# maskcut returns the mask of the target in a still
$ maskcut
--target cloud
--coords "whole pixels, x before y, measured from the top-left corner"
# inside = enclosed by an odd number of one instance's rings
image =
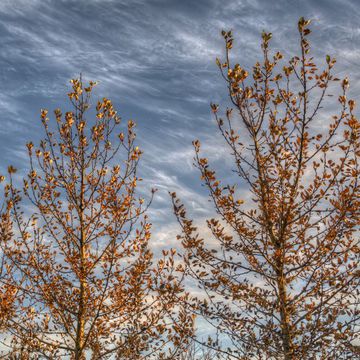
[[[95,1],[13,0],[0,3],[1,36],[0,106],[1,112],[0,151],[10,152],[22,146],[26,137],[39,139],[39,125],[36,121],[40,108],[68,107],[65,101],[68,80],[82,71],[87,79],[101,80],[95,95],[113,98],[123,118],[134,118],[138,121],[139,144],[145,151],[143,175],[155,183],[164,183],[163,173],[170,179],[174,179],[195,196],[202,191],[192,165],[192,140],[199,137],[203,144],[204,152],[225,175],[230,162],[226,160],[228,151],[217,134],[208,104],[212,101],[227,105],[226,85],[222,81],[215,64],[215,57],[223,55],[223,44],[220,34],[220,29],[233,29],[235,34],[234,59],[249,67],[260,55],[259,43],[262,30],[273,31],[273,47],[290,53],[297,48],[296,20],[302,15],[314,19],[313,51],[324,58],[327,52],[339,56],[337,73],[352,75],[355,94],[359,86],[357,66],[360,29],[357,20],[360,11],[355,1],[289,1],[281,0],[271,3],[267,1],[232,0],[221,3],[211,0],[173,2],[156,0],[148,1]]]

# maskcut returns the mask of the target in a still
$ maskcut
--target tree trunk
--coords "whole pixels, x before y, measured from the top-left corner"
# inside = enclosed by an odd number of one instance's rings
[[[81,268],[80,273],[81,271],[80,287],[79,304],[77,324],[76,340],[75,349],[75,360],[80,360],[84,358],[83,354],[83,350],[85,335],[85,298],[87,283],[83,276],[84,272],[84,261],[85,257],[84,246],[82,246],[80,251],[81,263]]]
[[[86,236],[84,223],[85,201],[85,167],[84,150],[82,145],[80,146],[81,156],[81,182],[80,203],[79,210],[80,232],[81,230],[80,239],[80,272],[79,277],[80,283],[79,306],[78,310],[77,327],[76,335],[75,354],[75,360],[79,360],[86,359],[83,352],[84,348],[85,334],[85,324],[86,290],[87,286],[86,273]],[[80,115],[80,119],[82,119],[82,112]],[[81,139],[80,134],[79,137]]]
[[[284,360],[293,360],[293,347],[290,326],[290,321],[288,309],[287,304],[287,293],[285,281],[283,273],[283,269],[282,268],[278,275],[278,287],[280,308],[281,326],[281,333],[283,348],[284,356]]]

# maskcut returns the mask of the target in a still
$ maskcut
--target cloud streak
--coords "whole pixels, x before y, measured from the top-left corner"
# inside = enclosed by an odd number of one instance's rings
[[[220,33],[221,29],[233,29],[236,37],[234,56],[247,67],[260,56],[259,47],[261,30],[274,32],[273,47],[290,54],[297,49],[296,21],[301,15],[314,19],[312,42],[315,55],[324,58],[327,53],[339,58],[337,69],[338,74],[351,74],[354,95],[359,91],[359,66],[360,30],[358,22],[360,10],[356,0],[315,1],[281,0],[271,2],[264,0],[236,0],[221,2],[214,0],[184,1],[152,0],[148,1],[52,0],[3,0],[0,4],[0,66],[0,150],[2,154],[1,173],[11,161],[23,171],[26,167],[25,142],[31,139],[36,143],[40,138],[39,110],[44,107],[50,110],[58,107],[67,110],[66,96],[68,80],[81,72],[89,79],[99,80],[100,84],[96,91],[97,95],[111,98],[124,119],[132,118],[138,122],[139,145],[145,152],[140,172],[144,180],[144,193],[152,187],[158,187],[159,191],[152,210],[154,224],[175,226],[167,191],[178,191],[195,216],[203,217],[207,211],[207,194],[199,183],[199,175],[192,165],[193,152],[191,142],[198,137],[203,144],[203,151],[225,177],[231,167],[227,150],[216,132],[216,127],[209,110],[211,100],[227,106],[226,91],[215,64],[215,57],[221,57],[223,49]]]

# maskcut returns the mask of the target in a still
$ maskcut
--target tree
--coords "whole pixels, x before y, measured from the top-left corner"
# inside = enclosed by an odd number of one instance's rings
[[[214,238],[205,239],[199,235],[197,228],[176,195],[172,194],[175,213],[182,228],[181,236],[187,275],[196,280],[202,290],[203,296],[194,296],[191,302],[193,309],[215,328],[222,343],[228,346],[220,349],[214,340],[206,345],[216,348],[229,358],[244,359],[344,359],[359,356],[359,238],[360,192],[359,187],[360,125],[354,114],[355,101],[347,98],[349,79],[338,80],[332,73],[335,60],[327,55],[323,71],[317,67],[310,53],[309,36],[309,21],[301,18],[298,24],[300,39],[300,52],[286,63],[281,52],[271,53],[269,47],[271,33],[262,33],[262,47],[263,60],[252,67],[252,80],[248,72],[238,64],[233,65],[229,56],[234,42],[232,33],[223,31],[226,47],[225,61],[217,63],[226,82],[232,107],[226,110],[225,116],[220,116],[217,104],[211,105],[218,128],[228,145],[239,181],[233,185],[223,185],[207,159],[200,156],[200,141],[195,141],[195,163],[208,190],[218,216],[206,222]],[[336,84],[341,84],[337,101],[329,95],[337,89]],[[338,112],[332,117],[328,113],[334,104],[338,106]],[[250,198],[245,201],[239,196],[247,189]]]
[[[105,98],[97,103],[95,120],[91,121],[90,103],[93,81],[86,87],[80,79],[71,80],[72,90],[68,95],[74,109],[63,116],[59,109],[55,110],[56,127],[49,120],[47,110],[41,110],[41,120],[46,135],[36,150],[32,142],[27,144],[30,161],[30,170],[21,190],[17,189],[11,176],[9,200],[13,205],[11,210],[18,236],[4,247],[5,254],[16,267],[18,275],[14,276],[13,283],[21,275],[24,279],[18,286],[16,319],[11,323],[12,346],[17,358],[39,358],[104,359],[108,358],[125,359],[176,358],[186,344],[185,335],[192,330],[192,319],[179,304],[179,300],[186,297],[176,273],[174,250],[166,251],[155,261],[149,246],[151,225],[146,214],[149,204],[136,195],[138,179],[137,168],[141,151],[135,143],[135,123],[131,120],[127,122],[126,131],[119,132],[121,121],[110,100]]]
[[[198,345],[195,341],[191,341],[188,346],[187,351],[183,353],[180,357],[180,360],[207,360],[218,359],[217,354],[214,352],[203,347],[198,346]]]
[[[8,326],[9,321],[14,316],[14,306],[16,294],[16,287],[12,284],[10,280],[13,269],[10,263],[7,262],[3,252],[1,250],[0,261],[0,329],[1,333],[5,332]],[[0,245],[9,242],[13,238],[12,223],[10,216],[10,212],[11,204],[4,201],[0,209]],[[0,179],[0,183],[4,181],[5,177],[1,174]],[[6,191],[10,190],[9,189],[8,185],[5,190]],[[13,169],[11,166],[9,170]]]

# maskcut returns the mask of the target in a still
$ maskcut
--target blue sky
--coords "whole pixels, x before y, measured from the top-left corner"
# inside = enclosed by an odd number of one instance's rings
[[[355,0],[229,0],[162,0],[0,0],[0,174],[11,163],[23,174],[27,167],[26,142],[32,140],[35,144],[40,138],[41,130],[39,115],[41,107],[51,110],[59,107],[64,111],[69,108],[66,97],[70,79],[82,72],[86,79],[99,81],[95,96],[112,98],[123,119],[134,119],[138,125],[138,144],[145,152],[139,169],[145,180],[141,191],[149,192],[152,187],[159,188],[151,213],[154,229],[153,241],[160,246],[174,243],[177,228],[171,209],[168,191],[177,191],[187,205],[192,215],[200,221],[211,212],[206,193],[199,183],[199,175],[192,165],[193,150],[191,142],[198,137],[203,144],[203,149],[213,164],[225,174],[230,174],[231,161],[217,132],[209,107],[210,101],[226,105],[226,88],[217,70],[215,58],[223,55],[223,44],[220,34],[221,29],[233,29],[235,36],[234,57],[242,64],[249,66],[260,57],[259,47],[261,31],[265,30],[273,33],[272,48],[293,56],[297,48],[296,22],[300,16],[312,19],[314,33],[311,37],[315,56],[324,59],[327,53],[338,58],[336,72],[342,76],[349,75],[355,100],[360,88],[360,3]]]

